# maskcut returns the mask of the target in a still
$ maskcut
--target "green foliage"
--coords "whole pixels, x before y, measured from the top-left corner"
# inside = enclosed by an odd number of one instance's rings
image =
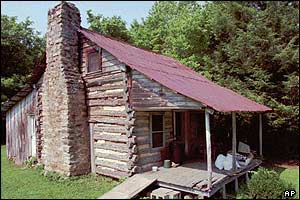
[[[40,33],[35,31],[31,26],[33,22],[28,19],[18,23],[17,21],[17,17],[10,17],[6,15],[1,15],[1,102],[2,102],[13,96],[24,84],[30,77],[35,64],[39,62],[42,56],[45,51],[45,38],[40,38]]]
[[[35,157],[31,157],[24,162],[24,164],[27,166],[25,167],[31,168],[35,167],[37,163],[37,158]]]
[[[43,171],[45,166],[43,165],[45,164],[38,163],[35,165],[35,169],[42,172]]]
[[[282,180],[277,172],[260,167],[256,173],[255,171],[247,185],[242,187],[238,195],[237,195],[239,199],[250,199],[248,198],[255,199],[285,199],[284,194],[285,190],[292,190],[293,186],[289,183],[286,182]]]
[[[299,166],[295,168],[292,168],[288,169],[290,168],[283,170],[280,174],[280,178],[285,181],[288,182],[290,182],[295,189],[296,190],[296,194],[294,198],[297,199],[299,199]]]
[[[67,177],[65,177],[53,171],[49,172],[44,172],[44,176],[47,177],[48,180],[53,181],[61,182],[67,179]]]
[[[93,14],[91,10],[88,10],[87,13],[88,17],[87,20],[90,25],[89,28],[105,35],[108,35],[126,41],[128,41],[130,37],[129,36],[128,31],[126,27],[126,21],[122,20],[120,16],[106,17],[100,14],[96,15]]]
[[[119,179],[120,184],[121,183],[125,182],[128,178],[127,177],[123,177]]]

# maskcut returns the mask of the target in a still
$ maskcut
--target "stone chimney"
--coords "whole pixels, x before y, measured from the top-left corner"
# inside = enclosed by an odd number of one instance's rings
[[[85,91],[79,68],[78,38],[77,31],[79,29],[81,20],[79,10],[73,4],[66,2],[61,2],[60,4],[49,10],[48,15],[47,45],[46,49],[47,61],[47,66],[44,75],[42,101],[43,108],[42,113],[42,127],[43,147],[41,160],[45,165],[45,171],[54,171],[69,176],[84,174],[90,172],[90,155],[89,134],[87,120],[87,108],[85,102]]]

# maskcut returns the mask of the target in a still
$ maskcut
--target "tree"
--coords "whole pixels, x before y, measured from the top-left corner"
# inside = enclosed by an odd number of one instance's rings
[[[87,13],[88,17],[87,20],[90,25],[89,28],[100,33],[114,37],[120,39],[124,41],[129,41],[130,38],[126,26],[126,21],[122,20],[120,16],[106,17],[100,14],[96,15],[93,14],[91,10],[88,10]]]
[[[19,23],[17,21],[17,17],[10,17],[6,15],[1,15],[1,81],[1,102],[2,102],[13,96],[24,84],[29,78],[36,64],[40,62],[45,51],[45,39],[40,37],[40,34],[34,30],[31,26],[33,22],[28,19]]]

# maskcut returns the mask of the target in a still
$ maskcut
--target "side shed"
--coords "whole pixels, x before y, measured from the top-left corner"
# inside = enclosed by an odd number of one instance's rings
[[[43,74],[46,65],[38,65],[35,69],[32,77],[26,85],[14,96],[2,105],[2,111],[6,113],[5,122],[6,120],[6,150],[7,158],[13,160],[17,164],[21,164],[30,157],[41,158],[42,142],[42,138],[40,128],[42,114],[41,107],[41,97],[42,93],[41,86],[43,78],[42,74]]]

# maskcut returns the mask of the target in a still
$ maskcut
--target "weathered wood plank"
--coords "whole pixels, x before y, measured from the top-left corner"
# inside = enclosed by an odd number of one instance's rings
[[[238,178],[235,178],[234,183],[235,187],[235,191],[237,194],[238,190]]]
[[[236,113],[234,112],[232,112],[232,157],[233,155],[232,164],[233,168],[232,168],[234,172],[237,168],[236,167]]]
[[[129,165],[128,167],[127,162],[118,161],[116,160],[110,159],[98,158],[97,156],[97,159],[95,161],[96,166],[101,166],[111,168],[117,170],[126,172],[130,172],[130,169],[128,169]]]
[[[130,172],[126,172],[112,169],[106,167],[98,166],[96,168],[96,173],[99,174],[107,176],[112,177],[119,179],[123,177],[126,177],[130,175]]]
[[[100,197],[100,199],[121,199],[119,198],[127,199],[131,199],[137,196],[139,193],[152,184],[156,181],[156,178],[152,178],[152,179],[145,178],[141,175],[137,174],[130,178],[107,193]]]
[[[149,144],[150,142],[150,135],[146,135],[144,136],[137,136],[137,143],[138,145]]]
[[[109,132],[107,131],[114,133],[126,133],[127,129],[123,126],[115,126],[111,127],[110,125],[110,127],[106,126],[95,126],[94,129],[95,131],[102,132]]]
[[[137,70],[132,70],[132,80],[133,78],[132,85],[132,103],[133,107],[162,107],[160,106],[167,107],[203,107],[200,103],[193,100],[189,98],[179,94],[167,88],[155,81],[150,79],[142,74],[136,71]]]
[[[89,107],[98,106],[120,106],[125,104],[125,102],[123,98],[117,98],[119,99],[110,98],[115,96],[112,95],[108,95],[112,97],[108,98],[105,98],[105,99],[102,97],[98,97],[88,98],[87,100],[87,104]]]
[[[87,94],[87,98],[88,100],[91,99],[108,98],[110,97],[113,98],[117,98],[121,99],[123,97],[124,93],[124,91],[122,90],[116,90],[118,91],[106,92],[97,92],[99,91],[90,92]],[[122,99],[124,103],[125,103],[123,99]]]
[[[263,154],[263,150],[262,152],[263,145],[262,147],[262,115],[260,112],[259,117],[259,154],[262,158]]]
[[[11,107],[6,116],[6,121],[7,127],[6,125],[7,137],[6,142],[7,148],[7,158],[14,158],[15,164],[22,164],[26,159],[32,155],[31,148],[31,135],[30,131],[28,131],[27,127],[30,127],[28,123],[28,119],[27,118],[28,114],[34,114],[36,110],[37,102],[37,90],[33,90],[28,94],[16,104]]]
[[[124,84],[123,81],[120,81],[116,82],[104,84],[100,86],[95,86],[87,87],[87,92],[101,91],[105,91],[111,89],[122,89],[124,88]]]
[[[90,115],[103,116],[103,117],[106,116],[123,117],[127,117],[127,115],[125,111],[111,110],[103,110],[103,107],[101,106],[92,106],[94,107],[88,107]]]
[[[106,132],[100,132],[96,130],[94,130],[94,139],[99,140],[111,141],[116,142],[126,142],[124,143],[128,142],[128,137],[126,135],[111,133],[110,134]]]
[[[128,122],[127,122],[126,118],[118,117],[119,118],[106,116],[105,118],[101,118],[92,116],[89,117],[89,122],[105,123],[114,124],[124,125],[130,123]]]
[[[94,80],[92,79],[96,79],[98,78],[112,75],[122,73],[124,73],[120,70],[110,71],[104,72],[99,70],[97,71],[89,72],[84,74],[83,77],[85,81],[85,82],[90,81]],[[88,69],[83,69],[86,70]],[[85,66],[84,68],[86,68]]]
[[[124,77],[123,72],[118,72],[116,73],[112,73],[102,74],[101,73],[99,77],[92,77],[91,74],[89,78],[85,78],[86,83],[87,87],[91,87],[104,84],[111,83],[119,81],[122,81]]]
[[[112,55],[104,55],[103,53],[102,62],[102,63],[113,60],[117,60],[115,59],[117,58]]]
[[[151,163],[156,163],[160,161],[161,161],[161,155],[159,154],[153,154],[151,155],[147,155],[149,156],[141,157],[143,158],[139,160],[138,163],[140,166],[145,165]]]
[[[125,65],[118,60],[116,59],[112,59],[110,60],[106,60],[102,62],[102,66],[104,67],[119,66],[123,66]]]
[[[95,152],[95,156],[100,158],[111,159],[119,161],[127,162],[129,161],[136,162],[137,160],[137,156],[132,154],[133,153],[122,153],[114,151],[99,151],[99,150]]]
[[[223,199],[227,199],[226,190],[226,184],[224,184],[222,188],[222,197]]]
[[[211,141],[210,124],[209,113],[207,109],[205,111],[205,119],[206,137],[206,141],[207,161],[208,177],[207,176],[208,181],[208,185],[207,183],[208,189],[210,189],[212,185],[212,166],[211,149]]]
[[[96,142],[94,145],[96,149],[112,150],[116,151],[123,152],[127,153],[131,151],[130,150],[127,144],[125,143],[119,143],[104,141],[100,141],[102,142]]]

